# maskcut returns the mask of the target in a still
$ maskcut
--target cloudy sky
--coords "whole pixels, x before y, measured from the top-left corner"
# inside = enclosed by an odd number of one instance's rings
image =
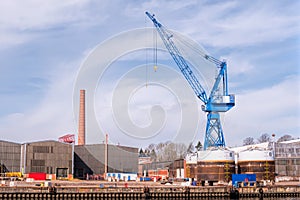
[[[145,10],[156,14],[157,18],[169,28],[187,36],[203,46],[207,52],[217,58],[226,59],[228,63],[229,90],[236,95],[236,106],[224,115],[222,119],[226,142],[230,146],[241,145],[244,138],[249,137],[258,138],[262,133],[276,134],[276,138],[288,133],[297,139],[300,135],[300,26],[299,1],[173,1],[133,1],[53,0],[49,1],[27,0],[22,1],[12,0],[0,1],[0,135],[2,140],[24,142],[57,138],[68,133],[77,133],[76,99],[78,91],[76,85],[85,61],[100,44],[117,35],[135,29],[153,26],[145,15]],[[150,143],[157,143],[175,138],[181,123],[189,126],[184,130],[191,141],[203,141],[206,119],[200,108],[201,102],[194,97],[178,100],[178,96],[190,97],[192,90],[187,94],[177,94],[165,84],[156,81],[170,78],[169,83],[173,81],[175,86],[180,83],[185,84],[176,67],[166,53],[159,53],[158,62],[168,67],[159,67],[155,73],[152,68],[136,67],[152,61],[151,53],[136,52],[129,56],[120,55],[120,59],[113,62],[98,81],[95,91],[86,91],[94,96],[94,113],[99,127],[88,127],[87,143],[102,143],[104,133],[110,134],[111,142],[140,147]],[[128,111],[131,120],[136,127],[146,127],[155,121],[163,127],[157,127],[148,135],[132,135],[117,121],[123,104]],[[115,102],[115,96],[122,95],[122,87],[117,87],[121,83],[134,89],[124,102]],[[197,116],[184,114],[196,105]],[[131,67],[137,70],[134,77],[130,77]],[[162,113],[161,118],[155,119],[156,113]],[[150,72],[144,73],[137,71],[143,69]],[[142,87],[149,80],[149,87]],[[105,59],[102,54],[98,60]],[[87,126],[93,124],[87,120]],[[124,45],[127,41],[123,41],[119,43]],[[161,77],[155,80],[154,76]]]

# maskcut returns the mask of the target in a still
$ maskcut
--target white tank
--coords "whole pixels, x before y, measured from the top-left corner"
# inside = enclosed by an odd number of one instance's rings
[[[272,151],[268,150],[250,149],[252,150],[246,150],[239,153],[238,162],[249,161],[274,161],[274,156]]]
[[[275,176],[275,164],[273,151],[269,150],[259,149],[250,149],[239,152],[238,163],[239,169],[239,173],[244,174],[256,174],[256,179],[257,181],[266,180],[274,180]]]
[[[197,153],[189,153],[191,154],[187,154],[186,157],[186,164],[197,164],[197,156],[198,158]]]
[[[197,176],[197,180],[206,181],[212,181],[210,182],[219,181],[228,182],[231,180],[231,176],[234,172],[235,167],[234,156],[234,152],[227,149],[213,149],[215,150],[198,151],[198,158],[196,174]]]
[[[226,149],[218,149],[216,150],[210,150],[202,151],[198,151],[198,161],[203,162],[217,162],[230,161],[234,161],[234,152]]]

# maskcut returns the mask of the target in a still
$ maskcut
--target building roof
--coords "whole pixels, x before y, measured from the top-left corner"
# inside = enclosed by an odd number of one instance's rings
[[[66,145],[72,145],[70,143],[66,143],[55,140],[44,140],[42,141],[36,141],[23,143],[23,144],[30,145],[35,144],[50,143],[54,143]]]
[[[285,141],[279,143],[287,144],[296,143],[300,143],[300,139],[296,139],[287,141]]]
[[[122,145],[107,144],[109,148],[110,147],[114,147],[122,149],[129,149],[133,150],[138,151],[139,148],[135,147],[126,146]],[[75,145],[75,147],[85,146],[86,147],[92,147],[101,146],[105,146],[105,143],[100,143],[98,144],[89,144],[79,145]]]
[[[0,142],[13,144],[18,145],[22,145],[19,143],[9,141],[1,140],[0,140]]]
[[[243,151],[250,149],[268,149],[269,147],[269,142],[266,142],[262,143],[250,145],[248,145],[237,147],[231,148],[229,149],[237,153]]]

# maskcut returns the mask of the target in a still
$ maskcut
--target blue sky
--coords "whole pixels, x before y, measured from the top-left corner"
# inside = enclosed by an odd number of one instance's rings
[[[236,95],[236,106],[222,118],[227,145],[234,146],[242,144],[243,139],[250,136],[257,138],[263,133],[275,133],[277,138],[287,133],[296,138],[300,136],[300,26],[299,1],[293,1],[126,1],[95,1],[89,0],[61,1],[57,0],[47,1],[26,0],[24,1],[6,0],[0,2],[0,129],[1,139],[20,142],[49,139],[56,139],[65,133],[77,133],[77,121],[73,108],[73,95],[74,85],[83,62],[95,47],[118,33],[151,25],[144,13],[148,11],[155,13],[158,19],[169,28],[188,36],[200,44],[214,57],[227,60],[229,67],[229,90]],[[172,134],[178,127],[174,125],[181,121],[178,107],[167,107],[177,100],[161,87],[151,87],[147,93],[141,89],[129,104],[132,119],[139,125],[146,126],[150,120],[142,114],[158,103],[165,109],[167,119],[160,136],[141,141],[133,139],[123,134],[113,122],[110,105],[111,90],[120,78],[131,69],[125,68],[121,69],[112,65],[99,83],[95,98],[97,98],[96,113],[101,127],[99,131],[88,130],[87,143],[100,143],[104,132],[111,134],[111,142],[127,145],[142,146],[148,143],[156,143],[173,138]],[[191,139],[203,141],[205,114],[199,110],[199,126],[196,135]],[[139,54],[139,61],[135,66],[143,63]],[[190,116],[189,121],[196,120]],[[159,71],[161,77],[163,70]]]

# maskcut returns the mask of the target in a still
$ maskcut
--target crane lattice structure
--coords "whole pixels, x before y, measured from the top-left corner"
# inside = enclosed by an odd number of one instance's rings
[[[235,104],[235,96],[232,94],[228,94],[227,77],[227,64],[225,61],[221,61],[209,55],[203,53],[199,53],[201,57],[215,64],[219,71],[209,96],[208,97],[206,92],[196,77],[185,59],[176,46],[173,40],[172,41],[173,36],[162,24],[158,22],[156,18],[148,12],[145,14],[150,18],[157,30],[163,42],[170,54],[196,95],[204,104],[202,107],[202,110],[207,113],[207,120],[205,137],[204,142],[204,151],[211,147],[225,147],[225,141],[220,118],[220,112],[225,112],[231,109]],[[221,85],[222,90],[221,99],[217,92]]]

